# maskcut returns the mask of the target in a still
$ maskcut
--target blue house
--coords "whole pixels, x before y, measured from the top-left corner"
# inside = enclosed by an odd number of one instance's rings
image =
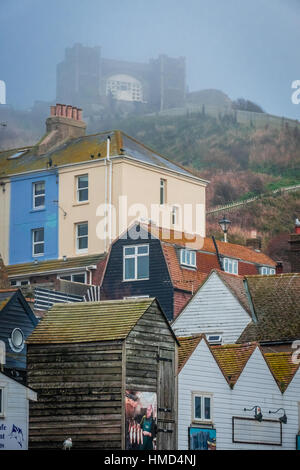
[[[27,338],[32,332],[38,323],[38,321],[20,290],[12,289],[0,289],[0,341],[4,342],[5,346],[6,358],[4,368],[4,372],[18,381],[22,383],[26,383],[26,364],[27,348],[25,342]]]
[[[58,259],[58,176],[56,170],[31,173],[26,175],[11,177],[10,227],[9,248],[9,264],[14,264],[30,262],[36,260]]]

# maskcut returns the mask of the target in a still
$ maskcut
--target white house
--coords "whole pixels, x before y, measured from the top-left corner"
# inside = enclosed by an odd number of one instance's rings
[[[29,400],[37,401],[37,394],[31,389],[23,385],[12,378],[0,372],[0,450],[28,450],[28,436],[29,414]]]
[[[181,337],[204,333],[208,337],[209,335],[219,337],[220,343],[235,343],[252,319],[246,292],[243,285],[243,277],[226,273],[221,271],[213,270],[180,314],[171,325],[176,335]]]
[[[292,362],[292,353],[274,353],[264,354],[257,343],[233,344],[218,346],[210,346],[203,334],[191,337],[179,339],[181,345],[179,351],[178,398],[178,450],[207,448],[221,450],[292,450],[296,448],[296,436],[299,431],[300,421],[300,378],[299,365]],[[284,420],[284,416],[288,417],[285,424],[278,419]]]

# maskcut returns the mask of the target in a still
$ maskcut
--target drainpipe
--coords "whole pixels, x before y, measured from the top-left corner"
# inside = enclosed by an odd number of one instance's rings
[[[109,135],[107,138],[107,160],[109,163],[110,164],[109,169],[109,244],[111,243],[112,231],[112,213],[111,209],[112,195],[112,162],[110,158],[110,143],[111,139]]]
[[[223,263],[222,263],[218,249],[215,238],[213,235],[212,238],[215,248],[218,261],[219,265],[221,270],[224,271]]]

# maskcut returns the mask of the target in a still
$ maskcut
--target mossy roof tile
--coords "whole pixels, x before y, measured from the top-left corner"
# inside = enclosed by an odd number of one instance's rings
[[[55,304],[47,313],[27,340],[28,344],[56,344],[107,341],[120,340],[125,339],[141,317],[154,301],[154,299],[143,299],[139,300],[125,300],[90,302],[85,302],[65,304]]]

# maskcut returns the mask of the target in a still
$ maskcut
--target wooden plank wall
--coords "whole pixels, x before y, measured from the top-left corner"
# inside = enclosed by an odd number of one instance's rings
[[[158,412],[158,428],[169,422],[173,423],[176,419],[175,387],[175,352],[176,344],[168,326],[155,302],[154,302],[145,313],[131,332],[126,341],[126,373],[125,388],[128,390],[151,392],[157,392],[157,397],[158,407],[161,402],[160,393],[164,390],[166,394],[170,394],[173,404],[171,413]],[[159,371],[160,365],[157,356],[161,354],[162,348],[168,351],[169,355],[172,359],[173,374],[164,377]],[[173,428],[172,439],[169,436],[167,448],[161,446],[160,449],[175,449],[176,431],[174,424]],[[158,444],[160,437],[158,435]]]
[[[30,404],[29,443],[29,449],[60,449],[66,437],[72,437],[73,443],[73,449],[121,449],[121,423],[123,402],[122,395],[122,341],[57,345],[28,345],[28,383],[38,394],[38,402]]]

